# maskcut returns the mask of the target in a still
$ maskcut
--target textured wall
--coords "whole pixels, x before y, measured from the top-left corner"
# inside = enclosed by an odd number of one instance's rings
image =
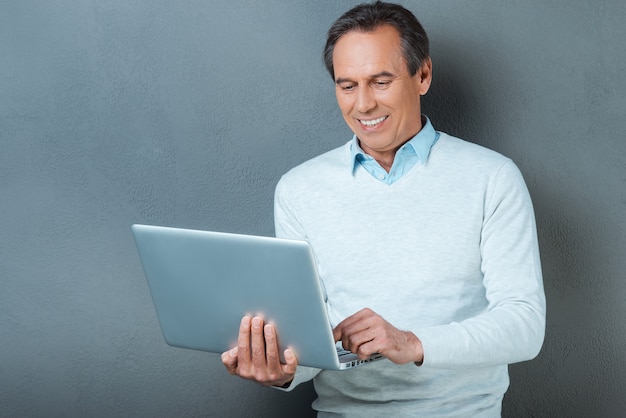
[[[136,222],[272,235],[272,190],[279,176],[291,166],[346,141],[350,135],[334,105],[333,87],[319,59],[325,32],[332,20],[357,1],[330,2],[246,1],[0,0],[0,377],[0,416],[305,416],[313,395],[310,385],[286,395],[227,377],[217,356],[169,347],[163,343],[129,228]],[[536,208],[549,309],[546,344],[537,361],[511,366],[512,383],[504,407],[504,416],[620,416],[626,408],[626,320],[626,139],[625,32],[626,10],[620,1],[444,1],[406,3],[420,18],[432,37],[435,80],[424,107],[437,128],[488,146],[513,158],[525,174]]]

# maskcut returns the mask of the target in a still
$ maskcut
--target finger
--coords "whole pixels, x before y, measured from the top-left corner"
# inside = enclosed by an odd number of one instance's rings
[[[290,349],[285,349],[284,354],[286,364],[281,365],[282,370],[284,374],[292,376],[295,375],[297,367],[297,359],[294,352]]]
[[[354,350],[350,350],[354,353],[361,359],[365,359],[371,356],[374,353],[379,351],[374,348],[377,341],[373,340],[366,340],[355,344]]]
[[[356,352],[361,341],[362,341],[362,337],[358,336],[365,330],[366,330],[364,322],[354,322],[350,321],[342,325],[341,330],[341,343],[344,348],[353,352]]]
[[[370,321],[378,316],[375,312],[368,308],[364,308],[341,321],[333,330],[333,334],[335,341],[339,341],[342,337],[343,334],[351,334],[357,332],[361,329],[367,328]]]
[[[343,333],[342,330],[341,323],[335,327],[332,332],[333,332],[333,337],[335,342],[340,341],[342,338]]]
[[[258,370],[263,370],[266,366],[266,352],[264,330],[263,323],[263,319],[259,317],[254,317],[251,322],[251,357],[252,365]]]
[[[348,334],[349,328],[353,326],[353,324],[359,320],[355,316],[356,314],[346,318],[337,325],[333,330],[333,336],[335,341],[339,341],[343,339],[344,335]],[[348,348],[345,345],[344,348]]]
[[[333,337],[336,342],[341,342],[342,347],[347,350],[350,350],[349,345],[349,339],[350,333],[349,328],[349,324],[344,320],[333,329]]]
[[[247,370],[250,366],[251,362],[250,343],[250,334],[251,318],[248,316],[244,316],[241,321],[239,330],[237,350],[238,367]]]
[[[372,342],[374,338],[367,330],[354,334],[346,335],[342,341],[343,346],[350,351],[359,355],[359,357],[363,356],[367,356],[365,345]]]
[[[238,349],[239,348],[235,347],[221,354],[221,359],[224,365],[230,374],[236,374],[237,370],[237,353]]]
[[[278,371],[280,368],[279,350],[278,343],[275,330],[271,324],[267,324],[264,328],[265,343],[266,353],[266,359],[267,365],[270,369]]]
[[[364,349],[361,345],[371,342],[378,336],[377,332],[381,330],[372,326],[370,318],[366,318],[346,326],[343,328],[341,341],[344,348],[354,353],[363,353]]]

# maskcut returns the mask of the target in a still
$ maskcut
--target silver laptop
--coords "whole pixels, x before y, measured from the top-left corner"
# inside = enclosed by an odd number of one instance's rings
[[[275,238],[144,225],[135,224],[132,229],[165,341],[171,346],[221,353],[236,346],[240,321],[244,315],[261,316],[276,327],[281,355],[287,346],[294,351],[300,365],[333,370],[342,370],[365,364],[384,357],[378,354],[369,359],[359,360],[355,354],[341,350],[335,343],[325,305],[325,296],[318,276],[312,251],[308,242]]]

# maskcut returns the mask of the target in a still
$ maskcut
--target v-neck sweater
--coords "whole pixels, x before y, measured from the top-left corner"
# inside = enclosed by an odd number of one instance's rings
[[[485,148],[440,132],[426,162],[416,165],[392,185],[380,182],[363,169],[352,171],[349,143],[295,167],[281,178],[275,192],[275,224],[277,237],[307,240],[313,248],[327,296],[327,307],[332,326],[367,306],[399,329],[412,331],[421,341],[424,351],[424,363],[419,367],[413,364],[397,365],[385,360],[347,371],[333,372],[300,367],[290,388],[313,377],[318,398],[313,405],[321,417],[339,413],[361,417],[392,413],[398,416],[499,416],[502,398],[509,384],[507,365],[535,357],[543,342],[545,323],[545,303],[535,222],[531,199],[519,169],[510,159]]]

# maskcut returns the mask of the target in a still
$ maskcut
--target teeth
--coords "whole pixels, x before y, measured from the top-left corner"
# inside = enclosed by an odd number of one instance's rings
[[[381,117],[376,119],[370,120],[359,120],[362,124],[368,127],[372,127],[380,123],[386,119],[387,117],[388,116],[383,116]]]

